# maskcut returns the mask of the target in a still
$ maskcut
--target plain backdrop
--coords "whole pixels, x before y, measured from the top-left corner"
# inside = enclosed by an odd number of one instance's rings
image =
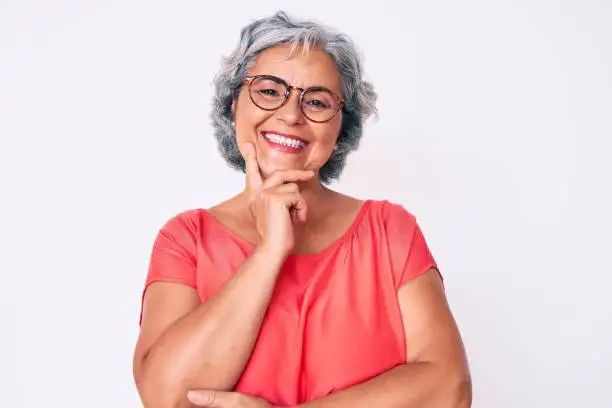
[[[369,122],[360,150],[352,155],[337,190],[363,197],[399,201],[418,218],[445,277],[448,296],[464,338],[473,372],[475,408],[612,408],[612,300],[612,210],[612,4],[605,0],[439,1],[369,2],[329,1],[177,2],[77,1],[0,1],[0,115],[2,191],[2,256],[0,298],[0,407],[48,406],[103,408],[140,406],[131,373],[132,350],[137,334],[141,292],[154,236],[165,221],[182,210],[213,205],[243,188],[242,175],[229,169],[217,153],[209,121],[211,82],[222,57],[234,48],[242,25],[282,8],[300,17],[312,17],[350,34],[364,53],[366,73],[378,91],[380,119]]]

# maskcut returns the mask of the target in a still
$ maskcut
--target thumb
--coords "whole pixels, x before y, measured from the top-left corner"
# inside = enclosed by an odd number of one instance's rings
[[[191,390],[187,393],[187,397],[189,401],[197,406],[201,407],[222,408],[229,407],[228,399],[230,399],[232,393],[226,392],[217,391],[209,390]]]
[[[260,188],[263,182],[262,179],[257,158],[255,146],[251,143],[246,143],[245,163],[246,181],[248,187],[254,190]]]

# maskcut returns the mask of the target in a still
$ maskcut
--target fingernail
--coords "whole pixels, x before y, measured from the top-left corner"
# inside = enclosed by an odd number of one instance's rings
[[[208,405],[211,401],[211,395],[208,393],[200,391],[194,391],[192,390],[187,392],[187,398],[193,403],[201,405],[203,404]]]

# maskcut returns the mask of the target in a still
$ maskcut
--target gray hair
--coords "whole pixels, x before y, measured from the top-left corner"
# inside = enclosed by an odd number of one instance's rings
[[[272,16],[254,21],[242,29],[239,43],[236,49],[223,60],[222,67],[215,77],[213,107],[211,118],[220,153],[229,165],[236,170],[245,171],[245,162],[238,148],[231,110],[232,103],[239,93],[248,69],[258,54],[266,49],[283,44],[292,44],[292,53],[300,46],[305,53],[316,47],[327,52],[335,62],[342,80],[343,96],[346,102],[343,111],[343,118],[336,148],[329,159],[320,170],[319,175],[322,183],[329,184],[334,180],[338,179],[346,163],[347,154],[357,149],[362,136],[364,123],[371,115],[376,114],[376,95],[371,84],[363,79],[362,63],[358,52],[352,40],[347,36],[317,22],[292,18],[285,11],[280,11]]]

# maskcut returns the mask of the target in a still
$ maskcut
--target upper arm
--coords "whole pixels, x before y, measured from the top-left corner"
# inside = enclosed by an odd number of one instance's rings
[[[142,364],[153,344],[172,324],[193,310],[200,304],[200,300],[196,290],[186,285],[167,282],[155,282],[150,285],[146,291],[143,301],[141,323],[140,330],[134,353],[134,375],[137,381],[140,376],[141,368]]]
[[[162,227],[155,240],[150,258],[149,268],[143,292],[140,322],[140,331],[134,353],[134,375],[137,381],[141,372],[142,364],[154,343],[171,325],[197,307],[201,303],[196,288],[196,252],[197,244],[195,224],[189,217],[189,212],[173,218]]]
[[[444,364],[445,367],[467,373],[467,362],[463,345],[459,331],[448,304],[440,275],[435,267],[430,269],[418,277],[408,281],[400,288],[397,294],[402,317],[406,341],[407,359],[408,363],[420,361]]]
[[[398,300],[402,317],[406,342],[406,354],[408,362],[425,361],[439,361],[451,363],[461,369],[466,368],[465,354],[458,329],[446,299],[441,273],[415,216],[398,205],[390,207],[388,225],[392,255],[396,265],[395,280]]]

